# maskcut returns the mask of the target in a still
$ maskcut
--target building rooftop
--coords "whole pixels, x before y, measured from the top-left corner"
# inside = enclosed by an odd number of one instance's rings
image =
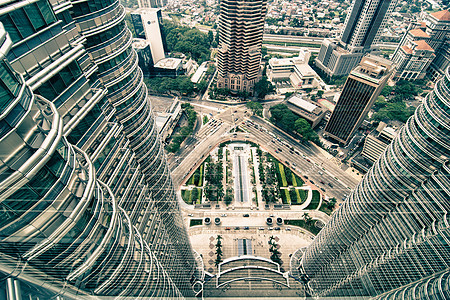
[[[132,43],[132,47],[136,49],[143,49],[149,45],[148,41],[144,39],[137,38],[133,38]]]
[[[431,13],[431,15],[439,20],[444,21],[450,21],[450,12],[447,10],[442,10],[442,11]]]
[[[175,69],[179,67],[182,62],[182,59],[176,58],[166,58],[159,60],[154,66],[158,68],[171,69]]]
[[[414,29],[413,29],[409,31],[410,34],[416,37],[426,38],[430,38],[430,37],[427,33],[422,30],[418,28]]]
[[[422,50],[433,51],[434,53],[434,49],[430,46],[429,46],[427,42],[423,40],[419,40],[417,41],[413,41],[417,46],[414,48],[418,50]]]
[[[294,95],[290,98],[289,98],[288,102],[310,113],[314,113],[314,109],[315,111],[318,107],[318,106],[301,98],[301,96],[299,95]]]
[[[404,45],[402,46],[401,47],[401,48],[404,52],[408,54],[412,54],[413,53],[412,49],[405,45]]]

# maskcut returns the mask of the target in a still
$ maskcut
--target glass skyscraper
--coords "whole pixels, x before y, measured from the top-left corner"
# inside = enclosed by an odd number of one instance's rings
[[[304,253],[301,261],[300,270],[312,294],[320,297],[375,296],[381,299],[450,299],[450,228],[449,224],[450,198],[450,124],[450,72],[448,68],[444,77],[436,83],[434,89],[426,98],[383,154],[366,175],[349,198],[335,214]]]
[[[192,295],[191,283],[195,280],[195,263],[157,131],[141,70],[137,66],[137,55],[131,47],[131,33],[124,23],[125,11],[118,1],[32,1],[5,1],[0,4],[0,57],[0,199],[0,291],[12,299],[54,295],[77,299],[90,295],[178,297]]]

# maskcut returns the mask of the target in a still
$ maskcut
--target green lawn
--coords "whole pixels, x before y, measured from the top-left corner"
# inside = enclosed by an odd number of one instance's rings
[[[283,189],[284,190],[280,190],[280,197],[282,198],[282,202],[283,204],[287,204],[288,203],[287,200],[287,196],[285,195],[289,194],[285,192],[287,191]]]
[[[296,226],[303,228],[307,230],[313,234],[316,235],[320,232],[320,228],[315,227],[314,224],[316,222],[311,222],[311,224],[306,224],[305,220],[291,220],[285,219],[284,221],[285,225],[289,225]]]
[[[190,222],[190,227],[200,225],[204,224],[203,223],[203,219],[191,219]]]
[[[198,186],[200,187],[203,186],[203,176],[204,168],[204,164],[203,162],[200,166],[199,175],[200,173],[199,181],[197,185]]]
[[[283,188],[284,187],[288,187],[287,182],[284,170],[284,165],[280,163],[278,163],[279,167],[279,171],[281,178]]]
[[[314,210],[318,208],[320,201],[320,194],[317,190],[313,190],[312,193],[312,199],[310,203],[305,209],[312,210]]]
[[[192,204],[191,195],[191,190],[181,190],[181,195],[184,202],[188,204]]]
[[[289,191],[291,202],[291,204],[296,204],[299,200],[298,194],[296,193],[296,189],[290,189]]]

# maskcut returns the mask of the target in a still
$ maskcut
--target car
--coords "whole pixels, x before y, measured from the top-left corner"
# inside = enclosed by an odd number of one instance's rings
[[[318,171],[319,174],[322,175],[323,175],[323,172],[322,171]]]
[[[334,186],[330,183],[328,183],[328,187],[329,185],[332,189],[333,187]]]
[[[282,229],[280,227],[276,227],[276,228],[274,229],[278,231]]]
[[[282,152],[282,149],[278,148],[278,151],[281,152]]]
[[[315,184],[315,182],[311,180],[310,181],[311,184]]]
[[[193,217],[195,215],[191,214],[188,214],[189,217]]]
[[[231,230],[231,228],[230,227],[226,227],[225,230]]]
[[[227,214],[222,214],[221,217],[227,217]]]
[[[268,230],[273,230],[273,227],[269,227]]]
[[[284,162],[288,165],[289,165],[291,164],[287,161]]]
[[[326,183],[322,180],[320,180],[321,185],[322,184],[324,184]]]
[[[237,230],[240,230],[240,227],[236,227],[233,229]]]
[[[284,230],[288,231],[291,231],[291,228],[287,228]]]
[[[307,175],[303,175],[304,178],[307,179],[308,179],[308,176]]]
[[[246,226],[245,225],[244,230],[249,230],[249,228],[250,227]]]
[[[324,192],[325,192],[327,191],[323,188],[319,188]]]
[[[294,163],[292,163],[293,166],[297,166],[296,165],[295,161]]]
[[[244,214],[243,217],[249,217],[249,214]]]
[[[260,230],[264,230],[264,228],[262,227],[257,228]]]
[[[312,161],[308,158],[306,158],[306,161],[310,162]]]

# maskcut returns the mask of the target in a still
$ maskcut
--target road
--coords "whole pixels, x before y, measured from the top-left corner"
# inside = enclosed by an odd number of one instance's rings
[[[244,141],[252,141],[260,144],[262,148],[278,158],[282,162],[289,165],[297,173],[310,180],[312,184],[324,189],[326,195],[341,200],[350,190],[355,188],[359,181],[353,177],[348,175],[344,170],[329,159],[318,149],[312,145],[302,143],[271,124],[258,117],[249,116],[245,113],[246,109],[244,105],[225,108],[199,130],[195,136],[187,139],[186,145],[179,156],[173,157],[169,161],[175,185],[181,185],[207,156],[212,149],[222,142],[229,140]],[[233,134],[228,132],[237,125],[249,132]],[[248,124],[249,118],[257,127]],[[299,152],[289,151],[290,147],[295,149]]]

